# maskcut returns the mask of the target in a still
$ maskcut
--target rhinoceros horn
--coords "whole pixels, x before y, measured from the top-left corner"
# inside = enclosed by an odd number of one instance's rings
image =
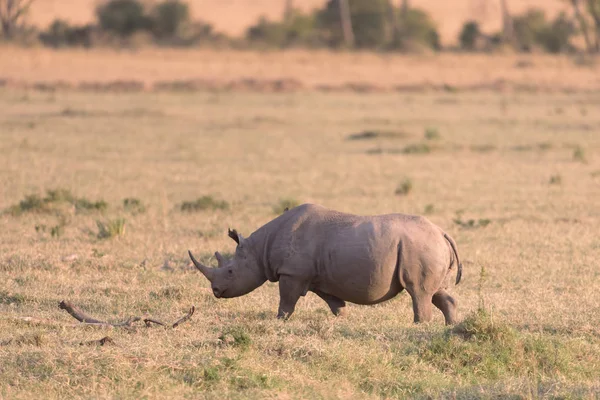
[[[192,253],[188,250],[189,255],[193,263],[196,267],[208,280],[212,282],[214,275],[214,270],[211,268],[205,266],[196,260]]]
[[[223,266],[225,260],[224,259],[221,254],[217,251],[216,253],[215,251],[215,256],[218,262],[218,266],[221,267]]]

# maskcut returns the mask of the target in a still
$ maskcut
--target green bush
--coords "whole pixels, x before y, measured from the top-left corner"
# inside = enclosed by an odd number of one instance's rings
[[[549,52],[555,53],[567,51],[573,48],[570,41],[576,31],[573,22],[563,13],[559,14],[551,23],[547,21],[546,16],[544,11],[540,9],[531,9],[513,19],[516,45],[519,50],[528,52],[537,48],[541,48]]]
[[[276,22],[270,21],[262,16],[257,23],[249,28],[246,33],[246,38],[250,41],[277,47],[302,46],[318,46],[320,43],[314,15],[304,14],[294,10],[285,22]]]
[[[186,24],[190,23],[190,13],[188,4],[182,2],[178,0],[167,0],[156,5],[152,11],[151,18],[152,31],[155,37],[160,39],[164,39],[180,37],[182,34]]]
[[[138,31],[150,28],[150,22],[144,11],[144,8],[141,2],[136,0],[110,0],[98,6],[96,12],[100,28],[105,31],[114,33],[120,36],[126,37]]]
[[[57,48],[71,46],[77,46],[90,47],[92,44],[92,36],[93,28],[91,25],[77,26],[73,26],[61,19],[55,19],[46,31],[40,33],[39,38],[44,45]]]
[[[400,17],[400,28],[398,32],[399,37],[395,40],[402,48],[407,49],[414,44],[423,45],[429,48],[437,50],[441,49],[439,34],[435,24],[428,13],[420,9],[412,8]]]
[[[459,40],[460,46],[463,50],[467,50],[471,51],[476,49],[476,43],[478,38],[481,34],[479,24],[475,21],[467,21],[463,26],[461,31],[459,35]]]

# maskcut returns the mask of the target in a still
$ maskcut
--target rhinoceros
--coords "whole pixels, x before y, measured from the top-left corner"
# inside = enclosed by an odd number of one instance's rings
[[[304,204],[283,213],[245,238],[235,230],[229,230],[229,235],[237,244],[235,254],[230,260],[215,252],[219,268],[211,268],[202,264],[188,251],[193,264],[211,283],[213,293],[216,298],[231,298],[244,295],[254,290],[267,281],[279,282],[280,301],[277,317],[286,319],[291,316],[300,297],[311,291],[324,300],[336,316],[345,310],[346,302],[364,305],[372,305],[391,299],[405,289],[411,296],[415,323],[426,322],[432,318],[432,304],[442,311],[447,325],[456,323],[456,301],[447,291],[451,271],[456,268],[455,285],[461,281],[462,267],[454,240],[440,228],[424,217],[401,214],[392,214],[373,216],[360,216],[334,211],[316,204]]]

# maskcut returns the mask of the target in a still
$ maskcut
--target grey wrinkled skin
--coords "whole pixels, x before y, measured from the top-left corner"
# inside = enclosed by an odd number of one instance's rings
[[[326,302],[335,316],[344,312],[347,301],[358,304],[375,304],[391,299],[405,289],[411,295],[415,322],[428,322],[432,316],[432,304],[443,312],[447,325],[456,323],[456,301],[446,290],[456,268],[456,285],[461,281],[462,269],[454,240],[424,217],[399,214],[372,216],[359,216],[333,211],[319,205],[304,204],[283,213],[245,238],[234,230],[229,232],[229,236],[238,243],[234,257],[226,260],[217,251],[218,268],[209,268],[200,263],[188,252],[194,264],[211,282],[214,295],[218,298],[232,298],[249,293],[267,281],[279,282],[280,300],[277,318],[288,318],[294,311],[297,301],[309,291],[314,292]]]

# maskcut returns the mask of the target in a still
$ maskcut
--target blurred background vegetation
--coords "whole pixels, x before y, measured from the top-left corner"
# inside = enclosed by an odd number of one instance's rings
[[[167,0],[150,2],[141,0],[104,0],[97,4],[94,21],[83,25],[75,25],[60,19],[54,20],[48,27],[42,28],[27,24],[27,12],[36,5],[36,0],[0,0],[1,40],[27,45],[38,44],[57,48],[78,46],[85,47],[106,46],[129,47],[147,44],[162,46],[197,46],[201,45],[238,48],[319,48],[409,52],[444,51],[487,52],[510,49],[520,52],[572,53],[577,52],[599,53],[600,49],[600,0],[565,0],[569,13],[563,12],[550,19],[542,9],[532,8],[520,14],[509,14],[507,0],[501,0],[499,9],[502,14],[502,28],[496,32],[484,32],[477,21],[466,20],[454,45],[442,47],[436,23],[426,10],[412,7],[408,0],[402,0],[397,4],[389,0],[329,0],[321,7],[308,12],[295,8],[293,0],[285,0],[285,11],[279,20],[270,20],[262,16],[247,29],[243,37],[233,37],[215,31],[210,23],[192,18],[188,2],[180,0]]]

